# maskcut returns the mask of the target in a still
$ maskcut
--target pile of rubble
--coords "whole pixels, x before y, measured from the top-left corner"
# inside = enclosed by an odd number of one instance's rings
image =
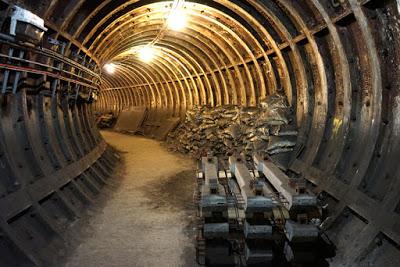
[[[117,119],[114,115],[114,114],[110,112],[110,113],[103,114],[99,114],[96,119],[96,123],[99,128],[101,129],[108,128],[112,128],[114,125]]]
[[[209,151],[213,152],[215,156],[226,156],[235,153],[242,153],[250,158],[254,152],[263,152],[271,155],[275,155],[292,151],[296,143],[297,132],[292,122],[292,113],[286,102],[285,98],[280,96],[275,95],[269,97],[257,107],[240,108],[236,106],[224,106],[212,108],[206,107],[197,107],[192,110],[187,112],[185,121],[169,134],[167,140],[168,147],[173,151],[191,154],[197,157],[205,156]]]

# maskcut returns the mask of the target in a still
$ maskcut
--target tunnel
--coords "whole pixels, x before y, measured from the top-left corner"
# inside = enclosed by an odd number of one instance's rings
[[[283,119],[286,128],[296,132],[292,146],[264,159],[270,168],[290,182],[300,178],[304,183],[300,189],[317,195],[324,214],[323,238],[334,248],[320,266],[400,266],[400,37],[400,2],[396,0],[183,0],[167,1],[145,0],[0,0],[0,7],[0,82],[0,266],[198,266],[199,243],[195,222],[185,226],[185,221],[197,216],[191,200],[198,179],[209,174],[212,167],[213,142],[219,142],[214,136],[192,143],[197,130],[191,130],[187,120],[208,112],[218,116],[230,110],[253,114],[253,110],[272,110],[271,101],[280,102],[289,119]],[[231,154],[217,157],[228,165],[220,164],[219,170],[237,176],[250,169],[253,179],[259,174],[238,159],[227,160]],[[99,128],[98,121],[108,116],[117,121],[106,130]],[[178,146],[183,137],[190,138],[184,148],[167,151],[166,145]],[[97,229],[102,241],[95,241],[97,234],[81,234],[89,225]],[[312,266],[284,261],[261,266]],[[237,253],[242,243],[230,242],[229,253]],[[248,254],[243,261],[229,266],[248,266],[245,261],[257,254]],[[255,124],[260,118],[249,114],[246,123]],[[190,150],[198,149],[190,156],[178,152]],[[172,180],[165,180],[172,171],[177,171]],[[183,222],[173,221],[174,216],[184,217]],[[152,206],[153,212],[143,210],[146,205]],[[169,208],[173,214],[160,217]],[[280,235],[290,235],[287,227]],[[203,186],[217,181],[207,179]],[[121,204],[115,204],[114,198],[120,198]],[[85,237],[93,242],[85,246]],[[144,191],[147,200],[140,199]]]

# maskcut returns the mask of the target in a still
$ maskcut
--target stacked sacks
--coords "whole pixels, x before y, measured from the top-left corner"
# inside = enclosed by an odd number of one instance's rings
[[[187,112],[185,121],[178,126],[176,130],[170,133],[167,139],[168,146],[171,150],[192,154],[197,157],[204,155],[211,151],[216,156],[224,156],[236,153],[244,153],[247,157],[251,157],[254,152],[261,152],[266,153],[272,156],[292,151],[296,143],[297,132],[292,124],[291,119],[292,113],[289,108],[284,97],[275,95],[269,97],[257,107],[238,108],[237,106],[223,106],[214,108],[204,107],[197,107],[192,110]]]
[[[261,102],[260,107],[261,110],[256,122],[256,128],[259,135],[262,140],[262,144],[258,144],[259,146],[255,150],[267,153],[270,155],[292,151],[296,143],[297,133],[294,126],[291,125],[292,121],[288,118],[292,116],[284,98],[280,96],[271,96],[265,101]]]
[[[213,151],[215,156],[227,154],[228,146],[223,142],[226,138],[226,130],[233,122],[237,121],[239,109],[235,106],[223,106],[215,108],[203,107],[197,107],[192,110],[187,112],[185,121],[178,126],[177,129],[172,132],[168,135],[167,142],[172,150],[184,153],[189,153],[200,156],[205,155],[210,151]]]

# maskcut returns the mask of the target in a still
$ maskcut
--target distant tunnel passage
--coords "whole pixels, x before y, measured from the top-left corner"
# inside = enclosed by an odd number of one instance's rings
[[[400,184],[398,160],[400,153],[399,123],[400,45],[399,2],[394,0],[347,0],[195,1],[109,0],[102,1],[76,0],[1,0],[0,8],[0,265],[9,266],[13,264],[45,266],[49,258],[63,243],[62,237],[70,225],[94,202],[120,163],[118,153],[106,144],[96,127],[95,114],[112,114],[117,117],[123,110],[146,109],[148,114],[143,123],[145,136],[159,136],[170,127],[163,122],[183,120],[188,112],[201,108],[215,110],[228,107],[251,108],[259,106],[269,97],[278,95],[284,98],[293,117],[292,125],[298,131],[287,169],[306,179],[309,186],[328,198],[332,222],[328,235],[337,247],[338,254],[332,261],[332,266],[398,266],[400,261]],[[185,16],[186,23],[169,21],[170,15]]]

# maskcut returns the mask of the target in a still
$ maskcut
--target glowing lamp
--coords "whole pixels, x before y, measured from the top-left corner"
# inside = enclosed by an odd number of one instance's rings
[[[109,64],[105,64],[104,67],[105,71],[110,74],[113,74],[114,73],[116,69],[116,65],[112,63],[107,63]]]
[[[180,31],[184,29],[186,27],[187,23],[187,16],[183,10],[182,9],[172,10],[167,20],[167,24],[169,29],[176,31]]]
[[[154,48],[150,47],[151,46],[147,46],[142,48],[139,50],[139,58],[143,61],[147,63],[153,60],[155,53]]]

